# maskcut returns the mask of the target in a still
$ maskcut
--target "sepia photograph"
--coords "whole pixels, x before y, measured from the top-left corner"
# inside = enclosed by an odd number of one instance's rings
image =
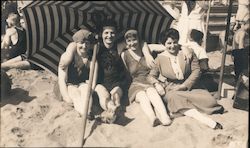
[[[140,0],[91,1],[3,0],[1,4],[1,82],[0,113],[0,147],[112,147],[135,148],[249,148],[249,19],[249,0]]]

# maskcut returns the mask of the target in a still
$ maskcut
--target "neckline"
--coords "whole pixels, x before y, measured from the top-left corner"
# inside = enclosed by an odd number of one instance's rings
[[[137,55],[135,52],[130,49],[128,49],[128,51],[132,57],[132,58],[138,62],[141,60],[142,56]]]

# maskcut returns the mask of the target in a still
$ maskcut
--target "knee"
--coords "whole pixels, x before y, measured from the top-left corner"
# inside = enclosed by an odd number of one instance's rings
[[[117,87],[114,87],[111,91],[110,93],[112,96],[117,96],[117,97],[121,98],[123,94],[123,92],[121,88],[117,86]],[[117,95],[118,95],[118,96]]]
[[[157,93],[158,95],[158,93],[155,88],[151,87],[150,87],[146,89],[147,94],[151,94],[150,95]]]
[[[100,98],[110,98],[110,94],[106,88],[102,85],[98,84],[95,88],[95,90],[97,94],[99,97]]]
[[[136,102],[140,102],[142,99],[146,100],[146,92],[144,91],[141,91],[137,92],[137,93],[135,97],[135,100]]]
[[[81,83],[78,88],[81,90],[87,91],[88,87],[88,84],[84,83]]]

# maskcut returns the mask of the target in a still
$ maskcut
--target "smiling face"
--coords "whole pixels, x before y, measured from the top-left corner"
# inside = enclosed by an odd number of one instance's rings
[[[166,49],[169,53],[173,55],[177,55],[179,51],[179,49],[178,40],[174,39],[173,39],[170,37],[168,37],[164,45],[165,45]]]
[[[76,43],[77,47],[77,53],[82,57],[86,58],[88,55],[87,56],[87,51],[91,49],[91,45],[90,41],[86,40],[79,42]]]
[[[103,42],[106,48],[111,48],[113,46],[115,39],[116,31],[115,33],[115,29],[114,27],[110,27],[108,26],[103,28],[102,36]]]
[[[131,36],[127,38],[126,39],[127,48],[134,50],[136,50],[139,42],[139,40],[137,36]]]

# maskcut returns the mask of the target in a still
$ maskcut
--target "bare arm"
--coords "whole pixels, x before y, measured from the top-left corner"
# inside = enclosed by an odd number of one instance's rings
[[[126,68],[127,69],[128,69],[124,58],[124,52],[122,52],[121,55],[122,60]]]
[[[6,31],[6,33],[3,38],[3,41],[1,43],[1,49],[8,49],[9,45],[10,47],[11,41],[11,36],[15,33],[17,33],[15,32],[17,31],[12,28],[8,28]]]
[[[70,99],[68,92],[67,83],[66,85],[68,74],[68,67],[71,62],[73,59],[74,50],[72,49],[76,48],[76,45],[74,43],[70,43],[67,48],[66,50],[67,51],[63,53],[60,59],[59,65],[58,68],[58,79],[59,89],[63,98],[65,101],[69,101],[70,100],[69,97]]]
[[[155,65],[155,61],[152,55],[150,54],[154,51],[157,52],[161,52],[165,50],[164,46],[160,44],[147,44],[146,42],[143,44],[142,51],[146,60],[147,66],[150,68],[157,66]]]
[[[239,44],[239,49],[241,49],[245,48],[244,45],[245,32],[241,31],[242,32],[239,32],[238,40]]]

